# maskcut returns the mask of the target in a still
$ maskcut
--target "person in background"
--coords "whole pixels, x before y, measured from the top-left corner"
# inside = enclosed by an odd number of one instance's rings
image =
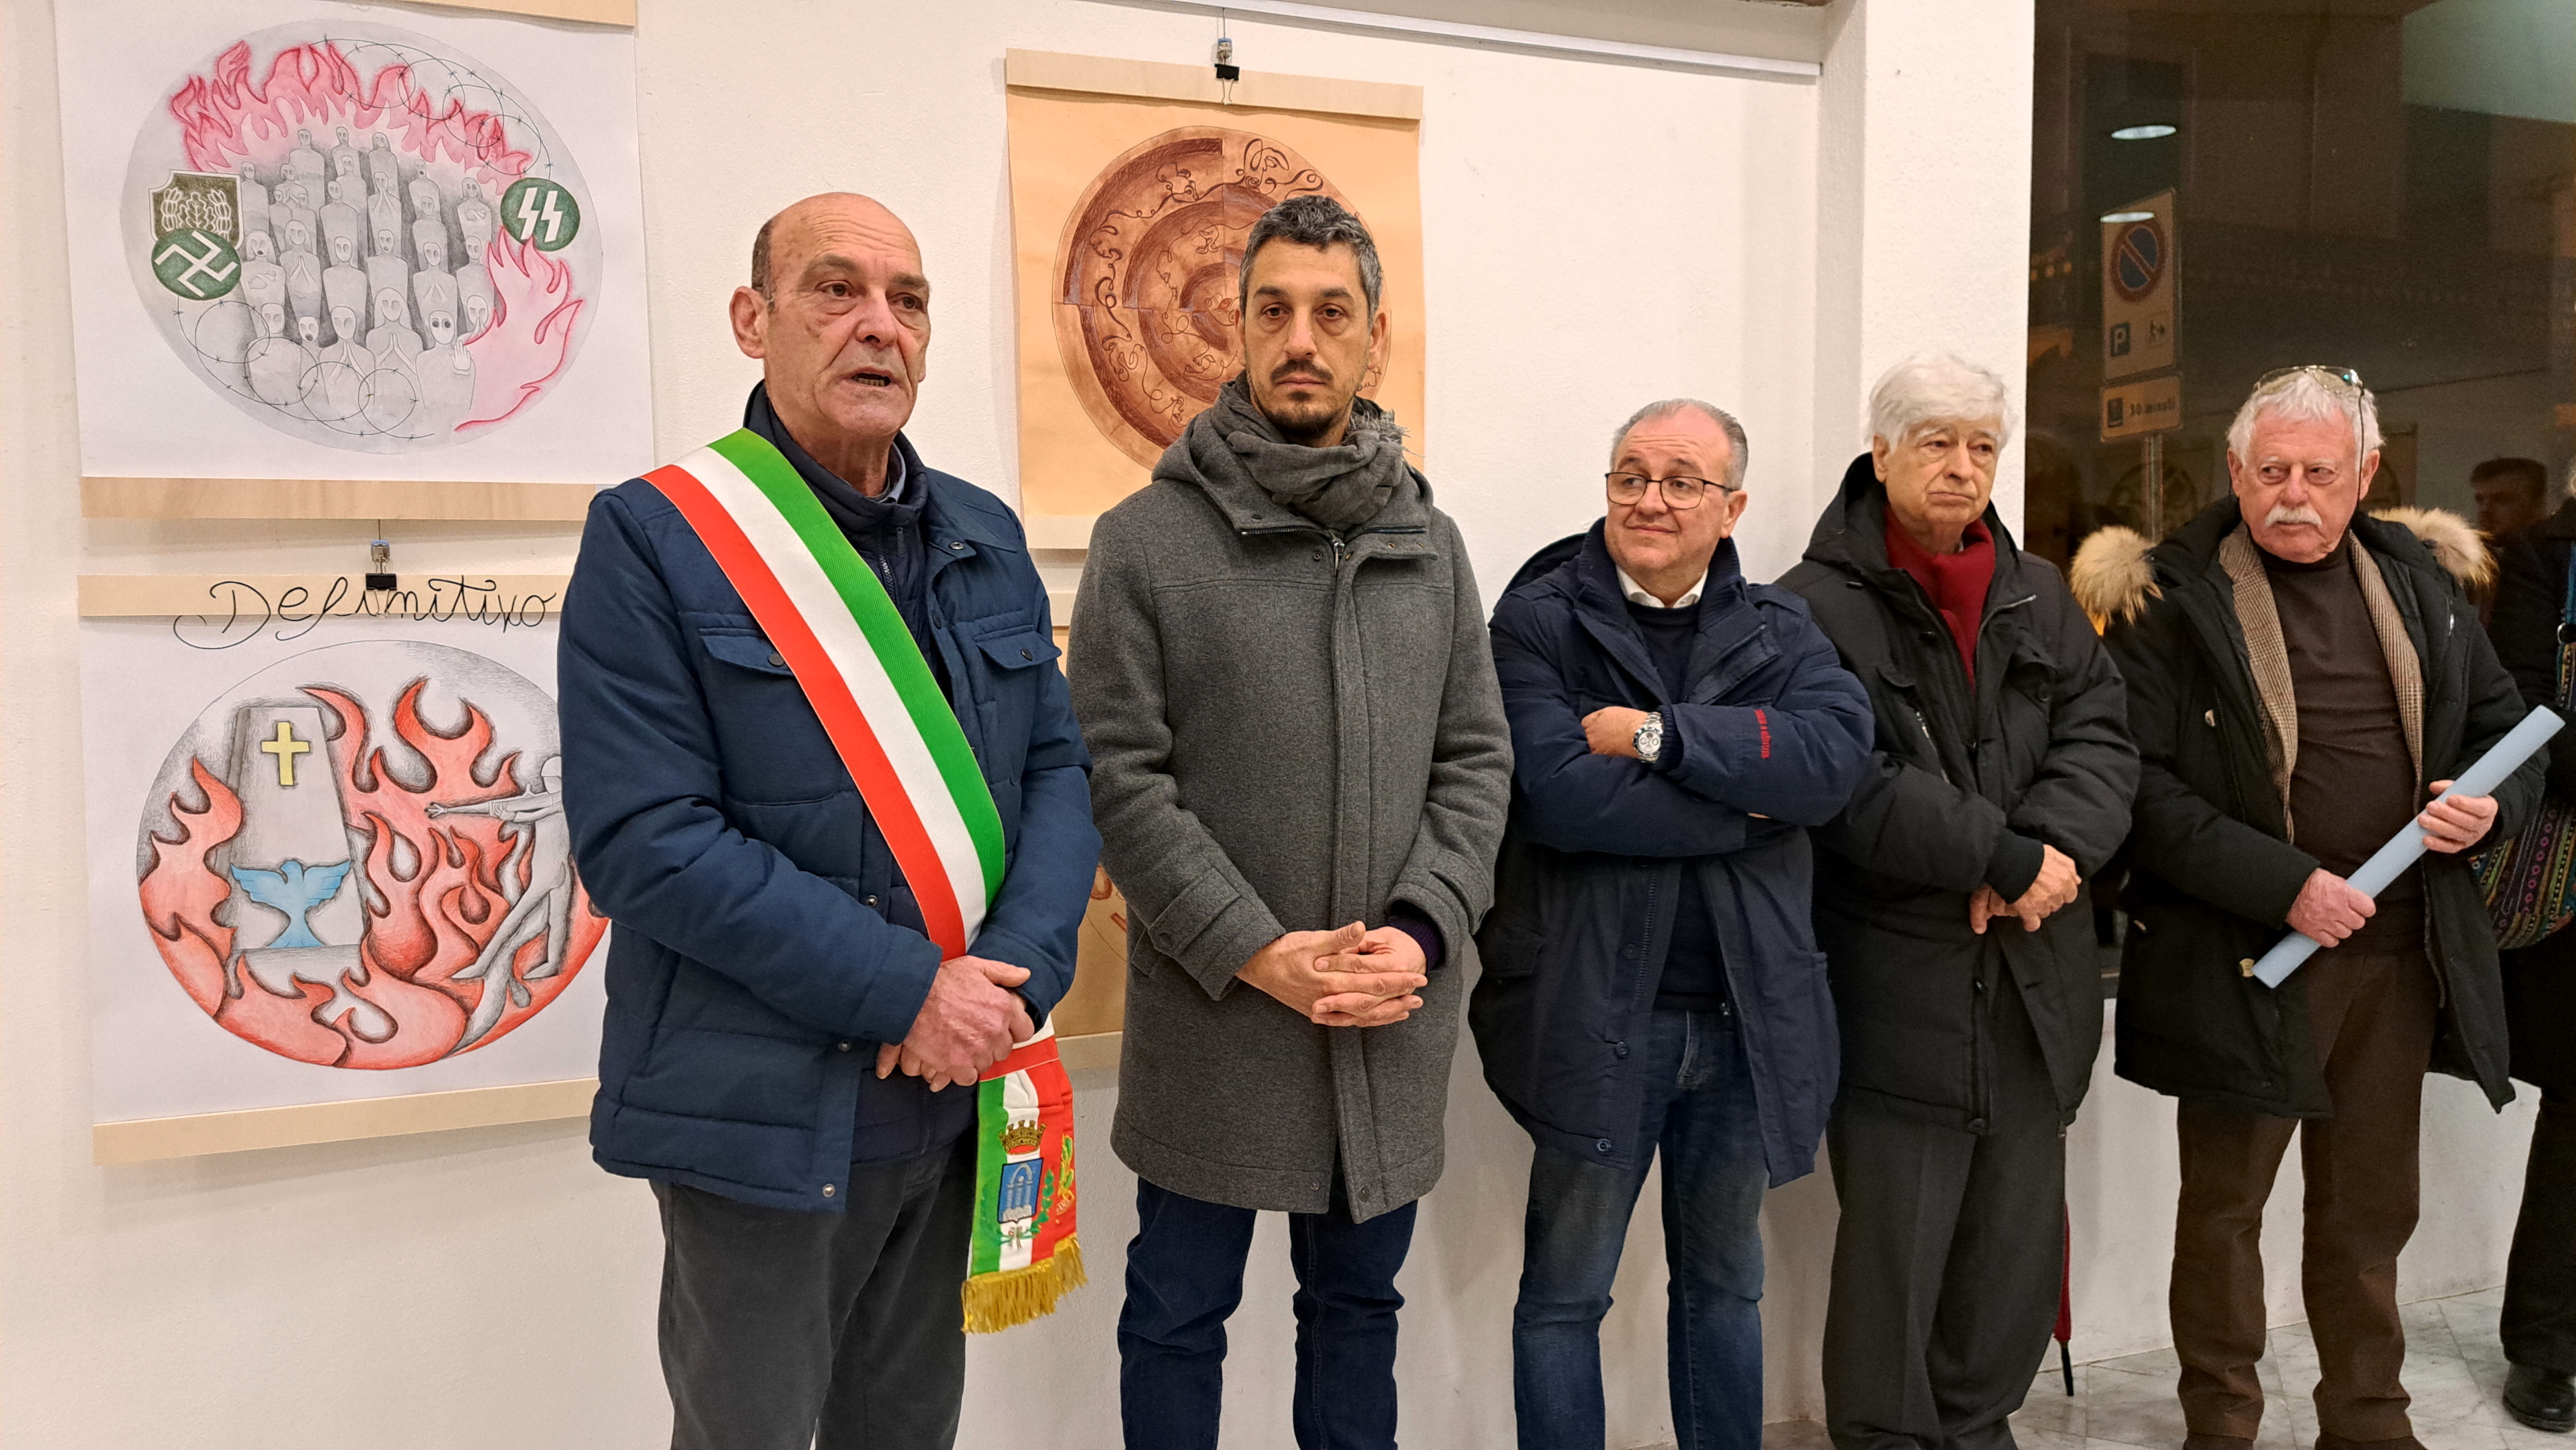
[[[2413,1447],[2396,1263],[2418,1220],[2422,1081],[2429,1068],[2472,1078],[2499,1109],[2511,1096],[2495,938],[2465,852],[2520,830],[2539,799],[2543,762],[2530,759],[2490,796],[2427,801],[2517,725],[2525,709],[2461,592],[2489,567],[2485,548],[2464,520],[2434,511],[2357,512],[2380,460],[2375,401],[2351,371],[2307,365],[2260,379],[2227,432],[2232,490],[2155,547],[2125,529],[2089,539],[2073,573],[2080,597],[2112,623],[2106,640],[2122,672],[2142,766],[2123,902],[2131,914],[2116,1012],[2117,1072],[2178,1100],[2181,1184],[2169,1304],[2189,1450],[2247,1450],[2262,1424],[2267,1311],[2260,1247],[2264,1208],[2295,1130],[2306,1180],[2302,1289],[2322,1372],[2315,1394],[2319,1450]],[[2418,830],[2431,852],[2373,900],[2346,878],[2395,834]],[[2288,929],[2325,946],[2276,990],[2253,977],[2255,963]]]
[[[2476,465],[2471,472],[2471,488],[2475,499],[2477,527],[2492,547],[2550,515],[2549,470],[2540,460],[2523,457],[2495,457]]]
[[[2503,1404],[2522,1423],[2548,1432],[2576,1430],[2576,928],[2566,928],[2534,945],[2501,954],[2513,1075],[2539,1088],[2541,1097],[2508,1268],[2499,1334],[2510,1366]],[[2526,706],[2557,706],[2565,609],[2576,542],[2576,472],[2570,472],[2569,498],[2540,524],[2512,534],[2503,543],[2491,637]],[[2562,802],[2576,801],[2576,729],[2555,736],[2547,756],[2547,792]]]
[[[1991,371],[1946,354],[1920,354],[1891,366],[1870,393],[1871,447],[1852,461],[1783,586],[1802,597],[1873,704],[1875,746],[1849,804],[1821,830],[1814,912],[1842,1032],[1842,1081],[1828,1137],[1840,1210],[1825,1331],[1826,1425],[1838,1450],[2004,1446],[2055,1321],[2063,1268],[2065,1133],[2085,1096],[2103,1032],[2099,950],[2083,891],[2125,838],[2137,771],[2119,675],[2053,564],[2019,549],[1990,500],[2013,420],[2007,386]]]
[[[1794,597],[1744,580],[1731,534],[1745,509],[1746,439],[1735,418],[1707,403],[1678,398],[1644,406],[1613,436],[1605,519],[1533,556],[1495,610],[1491,642],[1513,735],[1514,803],[1498,872],[1497,907],[1477,938],[1485,969],[1469,1011],[1489,1084],[1535,1140],[1513,1335],[1514,1398],[1522,1450],[1597,1450],[1605,1435],[1599,1335],[1638,1193],[1660,1151],[1669,1307],[1666,1354],[1679,1450],[1758,1450],[1763,1406],[1761,1203],[1766,1189],[1809,1173],[1836,1077],[1832,1005],[1816,983],[1807,831],[1838,810],[1867,758],[1867,700]]]
[[[2480,463],[2471,472],[2471,487],[2475,500],[2477,526],[2491,549],[2499,548],[2505,540],[2549,515],[2549,471],[2539,460],[2522,457],[2496,457]],[[2494,579],[2471,588],[2471,598],[2477,603],[2482,624],[2492,625],[2496,599]]]
[[[873,199],[833,193],[798,202],[760,228],[729,312],[738,348],[762,364],[743,422],[881,580],[905,627],[932,672],[990,790],[1007,860],[971,954],[942,958],[919,902],[939,884],[908,881],[789,663],[691,523],[650,478],[607,489],[593,502],[562,618],[559,650],[564,808],[580,878],[614,930],[592,1145],[603,1169],[652,1181],[666,1243],[658,1333],[679,1450],[943,1450],[955,1441],[965,1369],[961,1305],[976,1200],[976,1080],[1068,990],[1097,855],[1083,747],[1051,645],[1047,599],[1014,514],[989,492],[927,466],[903,431],[926,371],[930,291],[918,245],[906,225]]]
[[[1074,704],[1098,764],[1092,789],[1109,872],[1130,903],[1128,995],[1113,1150],[1139,1177],[1118,1337],[1124,1439],[1131,1450],[1212,1450],[1218,1439],[1226,1338],[1259,1212],[1285,1212],[1297,1292],[1292,1433],[1306,1450],[1392,1450],[1396,1440],[1397,1275],[1410,1247],[1416,1204],[1442,1173],[1445,1103],[1471,934],[1488,908],[1510,787],[1509,739],[1465,544],[1403,452],[1403,430],[1359,389],[1388,340],[1378,251],[1362,222],[1329,197],[1306,194],[1271,207],[1247,233],[1239,275],[1244,368],[1160,459],[1151,483],[1097,520],[1073,618]]]

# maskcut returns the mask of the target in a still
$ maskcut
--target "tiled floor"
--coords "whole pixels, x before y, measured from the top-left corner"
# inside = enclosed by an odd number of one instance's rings
[[[2495,1331],[2501,1289],[2407,1306],[2403,1311],[2409,1344],[2403,1380],[2412,1394],[2414,1430],[2428,1450],[2576,1450],[2576,1437],[2532,1431],[2511,1420],[2498,1402],[2506,1369]],[[2013,1426],[2021,1450],[2179,1450],[2186,1433],[2174,1389],[2179,1367],[2171,1350],[2076,1366],[2076,1394],[2070,1398],[2054,1364],[2040,1375]],[[2256,1450],[2307,1450],[2318,1431],[2311,1394],[2317,1377],[2314,1344],[2305,1325],[2273,1331],[2261,1373],[2269,1406]],[[1767,1427],[1765,1450],[1821,1450],[1827,1443],[1819,1425],[1794,1422]]]

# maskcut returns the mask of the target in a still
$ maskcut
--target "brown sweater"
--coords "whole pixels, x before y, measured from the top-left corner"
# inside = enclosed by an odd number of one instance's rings
[[[2289,796],[2295,843],[2336,875],[2347,877],[2419,813],[2422,797],[2398,715],[2394,686],[2354,568],[2349,536],[2326,559],[2306,565],[2261,554],[2283,629],[2297,706],[2298,750]],[[2423,944],[2421,871],[2412,867],[2377,898],[2378,913],[2340,949],[2370,953],[2407,950]]]

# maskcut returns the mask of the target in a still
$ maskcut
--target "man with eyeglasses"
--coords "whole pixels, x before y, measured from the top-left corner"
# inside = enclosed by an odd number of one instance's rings
[[[2301,366],[2260,379],[2227,432],[2232,491],[2155,547],[2125,529],[2104,530],[2081,549],[2073,573],[2080,598],[2111,623],[2107,640],[2127,683],[2130,728],[2141,753],[2117,1022],[2118,1073],[2179,1100],[2181,1186],[2170,1300],[2189,1450],[2244,1450],[2260,1429],[2267,1307],[2260,1251],[2263,1211],[2294,1129],[2300,1137],[2306,1190],[2302,1289],[2322,1374],[2315,1393],[2319,1450],[2416,1447],[2400,1376],[2406,1345],[2396,1301],[2397,1259],[2417,1223],[2421,1081],[2429,1068],[2473,1079],[2499,1108],[2512,1097],[2498,949],[2465,853],[2520,829],[2538,802],[2546,762],[2529,760],[2491,796],[2426,803],[2510,730],[2525,710],[2462,591],[2489,568],[2484,547],[2463,519],[2431,510],[2357,513],[2381,458],[2375,400],[2349,370]],[[2346,878],[2381,845],[2405,829],[2420,830],[2431,853],[2372,900]],[[2253,978],[2254,962],[2289,929],[2326,946],[2276,990]]]
[[[1990,499],[2014,412],[2006,385],[1991,371],[1946,354],[1919,354],[1890,367],[1870,393],[1871,448],[1853,460],[1784,586],[1802,596],[1873,702],[1875,747],[1851,803],[1821,831],[1815,913],[1842,1032],[1842,1082],[1828,1137],[1841,1209],[1825,1329],[1826,1427],[1838,1450],[2004,1446],[2055,1321],[2063,1264],[2064,1136],[2086,1094],[2102,1033],[2098,947],[2083,891],[2126,835],[2137,769],[2117,673],[2053,565],[2020,550]]]
[[[1601,1446],[1604,1434],[1599,1335],[1638,1192],[1659,1151],[1670,1284],[1667,1353],[1673,1417],[1681,1450],[1756,1450],[1761,1441],[1763,1252],[1757,1221],[1765,1189],[1809,1173],[1834,1085],[1835,1034],[1807,914],[1811,854],[1805,829],[1837,812],[1867,758],[1867,701],[1795,598],[1743,579],[1731,535],[1745,508],[1746,437],[1734,418],[1707,403],[1676,398],[1643,407],[1614,435],[1606,518],[1530,559],[1496,609],[1490,633],[1513,743],[1514,786],[1492,914],[1477,938],[1485,970],[1469,1009],[1489,1084],[1536,1142],[1525,1224],[1525,1257],[1513,1325],[1515,1407],[1523,1450]]]

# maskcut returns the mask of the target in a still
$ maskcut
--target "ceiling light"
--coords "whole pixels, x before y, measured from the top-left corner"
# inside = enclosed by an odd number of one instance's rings
[[[2109,133],[2112,139],[2128,141],[2166,138],[2177,134],[2178,128],[2174,125],[2158,123],[2128,126],[2115,129]]]
[[[2155,214],[2151,211],[2137,210],[2111,212],[2102,215],[2099,219],[2102,223],[2115,224],[2151,220]]]

